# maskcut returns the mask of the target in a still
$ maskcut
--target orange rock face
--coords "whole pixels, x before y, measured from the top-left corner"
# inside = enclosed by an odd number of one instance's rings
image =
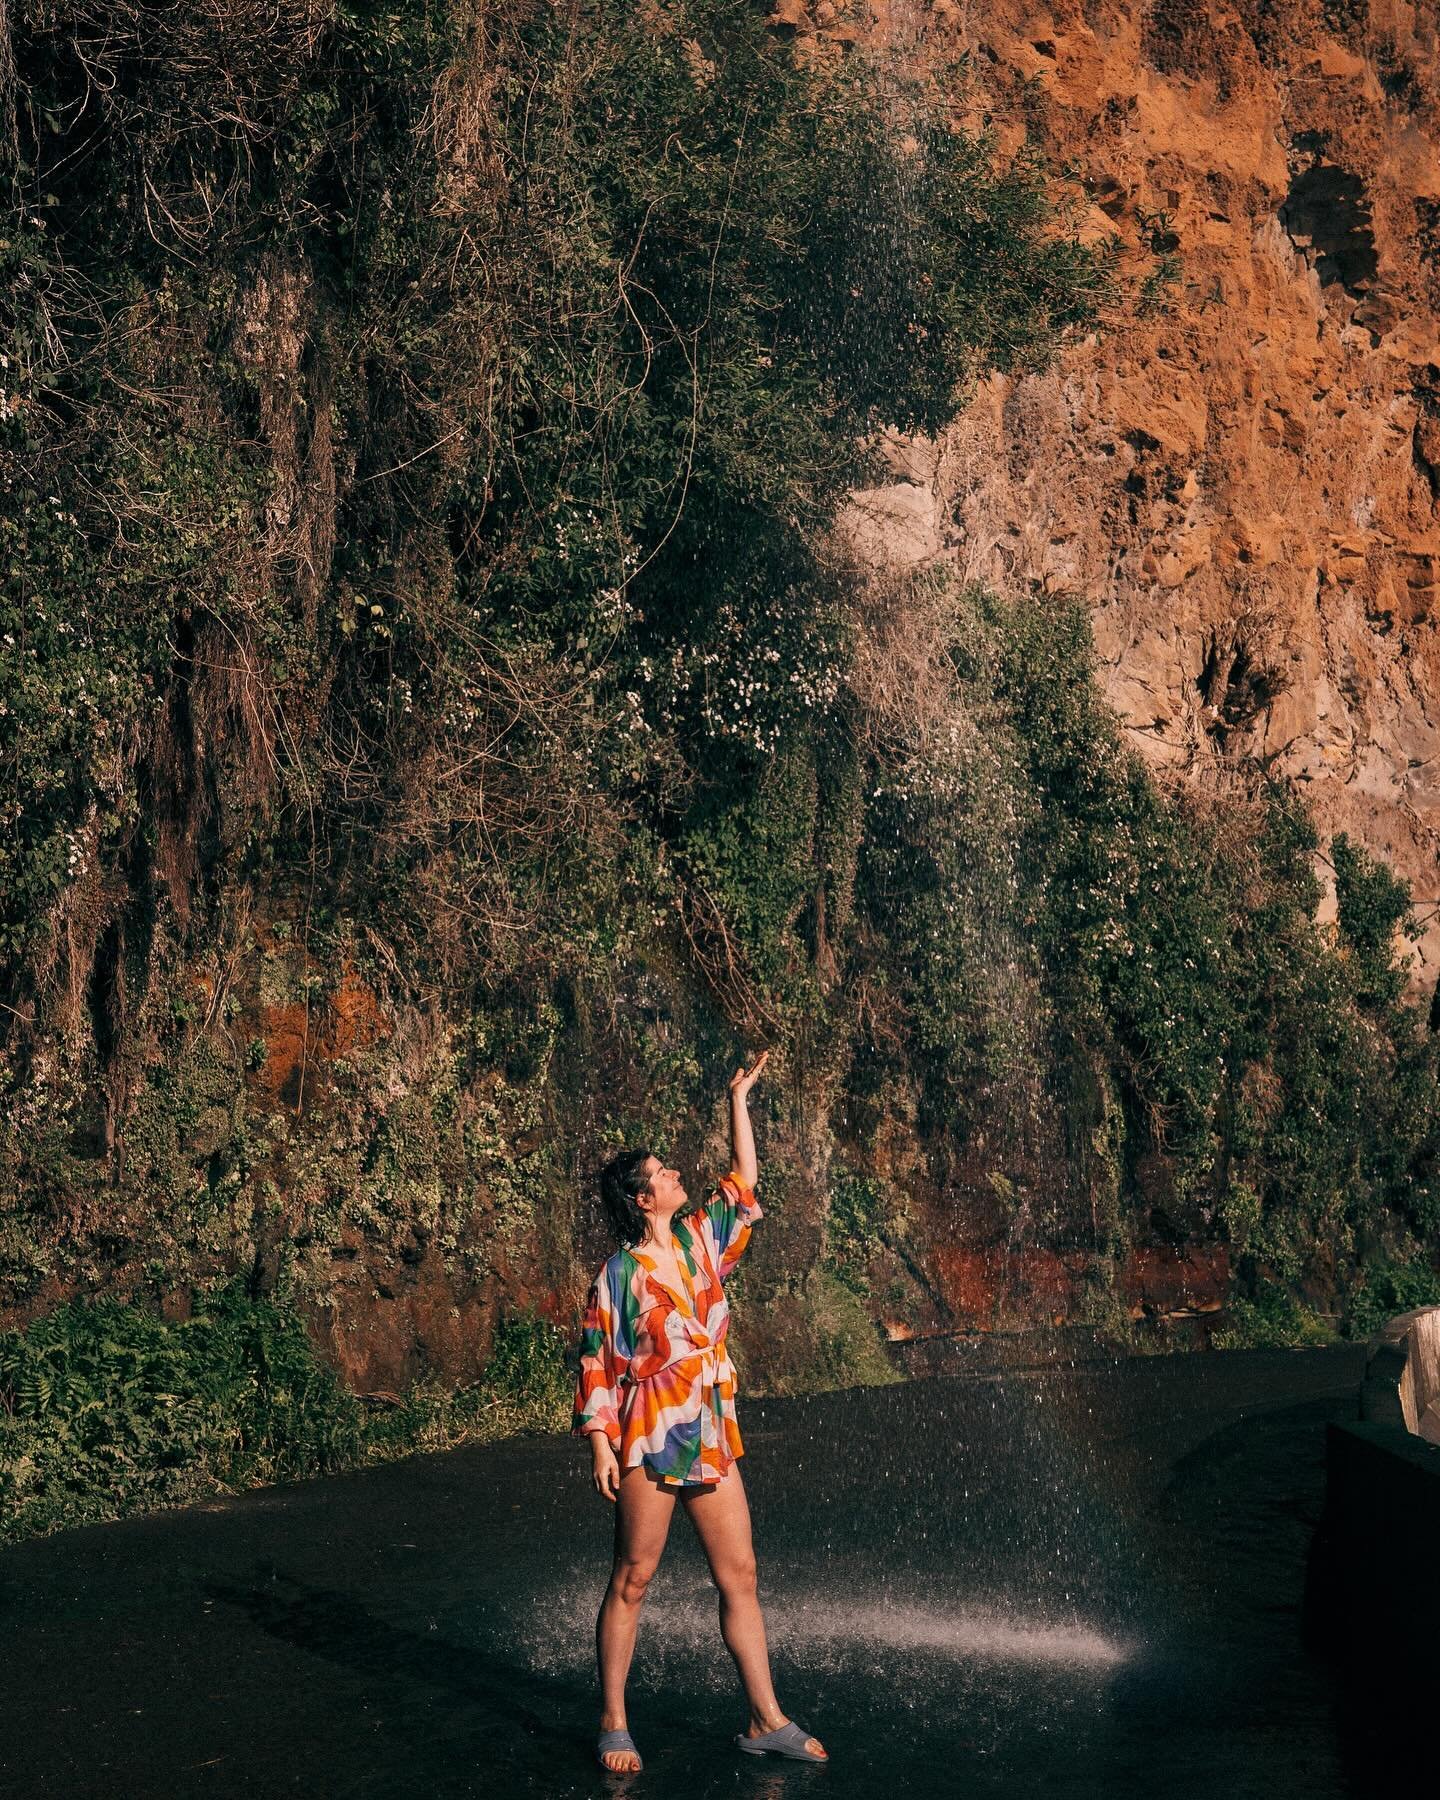
[[[986,1331],[1005,1319],[1062,1326],[1085,1321],[1095,1297],[1086,1280],[1095,1259],[1084,1251],[1059,1252],[1032,1246],[965,1248],[937,1245],[931,1258],[941,1294],[958,1329]],[[1221,1311],[1231,1276],[1226,1246],[1201,1248],[1138,1248],[1127,1256],[1117,1270],[1117,1294],[1126,1313],[1134,1320],[1200,1316]]]
[[[1427,0],[1184,0],[987,0],[984,6],[939,1],[904,15],[894,6],[869,28],[909,58],[966,49],[976,71],[962,106],[972,121],[988,115],[1009,148],[1031,131],[1059,164],[1071,161],[1086,195],[1075,225],[1082,239],[1114,232],[1133,253],[1178,257],[1178,276],[1138,315],[1067,351],[1043,378],[990,379],[917,479],[913,446],[903,496],[866,496],[871,520],[895,513],[894,560],[913,563],[937,552],[1000,591],[1071,591],[1089,600],[1109,697],[1151,762],[1212,783],[1249,756],[1299,784],[1324,835],[1349,831],[1410,880],[1421,916],[1440,893],[1440,188],[1440,12]],[[1428,922],[1416,976],[1433,981],[1440,966],[1440,914]]]
[[[266,1048],[266,1057],[256,1077],[257,1085],[272,1098],[292,1107],[298,1106],[306,1082],[314,1080],[334,1058],[352,1055],[389,1036],[391,1027],[380,1011],[373,991],[347,967],[326,1006],[313,1013],[303,1003],[293,1002],[261,1007],[259,1021]]]

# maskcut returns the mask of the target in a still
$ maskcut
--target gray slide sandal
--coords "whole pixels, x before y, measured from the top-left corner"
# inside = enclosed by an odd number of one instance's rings
[[[607,1773],[621,1774],[638,1772],[638,1770],[610,1770],[603,1762],[603,1757],[607,1752],[628,1751],[635,1754],[639,1768],[644,1768],[633,1739],[628,1730],[624,1728],[600,1732],[597,1745],[597,1758],[601,1759],[601,1767],[607,1767]]]
[[[828,1756],[817,1756],[806,1748],[806,1741],[813,1735],[792,1720],[774,1731],[754,1737],[739,1735],[735,1740],[737,1747],[746,1753],[754,1755],[775,1754],[814,1764],[828,1763]]]

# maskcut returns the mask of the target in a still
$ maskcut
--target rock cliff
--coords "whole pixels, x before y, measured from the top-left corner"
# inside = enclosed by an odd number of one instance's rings
[[[956,93],[969,118],[986,116],[1007,148],[1031,136],[1081,184],[1078,232],[1172,261],[1133,315],[1066,354],[1046,376],[986,379],[959,425],[937,446],[898,445],[895,487],[858,498],[871,541],[904,562],[942,554],[999,590],[1072,591],[1090,601],[1110,699],[1150,762],[1199,782],[1222,783],[1256,767],[1299,784],[1323,833],[1353,834],[1410,881],[1422,934],[1416,979],[1430,986],[1440,965],[1440,638],[1440,8],[1398,0],[1078,1],[1046,7],[1023,0],[936,0],[927,10],[870,12],[868,30],[908,57],[963,59]],[[812,20],[797,5],[776,13],[778,28],[847,36],[823,0]]]
[[[858,18],[826,0],[777,0],[770,28],[819,58],[868,41],[926,75],[962,125],[1048,154],[1044,239],[1025,276],[1026,180],[989,194],[937,179],[915,229],[895,227],[862,156],[842,191],[788,129],[749,173],[755,203],[793,188],[781,246],[827,246],[797,289],[794,369],[759,342],[715,353],[734,393],[699,434],[695,379],[655,375],[651,333],[609,290],[643,239],[658,281],[706,246],[695,334],[710,326],[718,249],[734,241],[732,114],[684,10],[604,4],[591,135],[572,131],[573,82],[546,9],[515,8],[505,105],[463,54],[443,70],[420,23],[406,64],[387,37],[308,35],[304,79],[329,84],[336,110],[293,106],[287,16],[254,52],[255,117],[301,123],[276,250],[265,183],[204,173],[229,167],[236,37],[183,20],[168,64],[142,31],[112,42],[114,243],[96,238],[95,173],[54,122],[90,118],[91,40],[23,39],[29,162],[36,203],[15,292],[38,297],[29,343],[62,342],[46,307],[91,304],[63,272],[86,261],[152,312],[116,315],[117,389],[93,461],[73,409],[0,393],[0,413],[41,435],[9,511],[27,551],[17,609],[55,590],[43,682],[20,681],[38,827],[0,1049],[12,1093],[0,1237],[0,1324],[24,1324],[79,1292],[152,1296],[172,1315],[237,1273],[258,1296],[286,1283],[349,1385],[372,1394],[477,1375],[499,1320],[532,1308],[569,1331],[605,1236],[580,1202],[595,1149],[641,1130],[702,1175],[724,1166],[717,1097],[734,1045],[780,1044],[762,1123],[770,1219],[743,1278],[771,1386],[806,1387],[888,1370],[875,1335],[1218,1315],[1290,1152],[1232,1168],[1237,1108],[1267,1129],[1291,1095],[1266,1053],[1306,1040],[1288,1014],[1262,1013],[1227,1089],[1200,1084],[1219,1148],[1214,1175],[1178,1207],[1163,1133],[1190,1061],[1172,1054],[1167,1085],[1135,1075],[1152,1016],[1117,985],[1084,1028],[1059,983],[1060,1058],[1015,1025],[1040,989],[1008,951],[1015,869],[965,889],[1043,778],[1000,768],[942,857],[909,858],[991,769],[906,735],[923,681],[950,668],[955,583],[894,582],[848,694],[864,726],[823,741],[832,580],[800,526],[787,468],[841,469],[804,531],[849,491],[877,394],[898,419],[949,419],[956,368],[1024,366],[1056,281],[1050,199],[1069,184],[1062,234],[1116,245],[1135,278],[1094,337],[1067,341],[1045,374],[987,374],[938,440],[890,435],[886,483],[851,497],[842,523],[865,558],[908,569],[945,561],[1000,594],[1057,598],[1004,616],[1074,624],[1071,594],[1090,604],[1110,702],[1166,781],[1299,784],[1325,834],[1351,832],[1411,880],[1417,919],[1437,910],[1434,592],[1440,555],[1440,188],[1436,0],[1284,0],[875,3]],[[654,598],[685,621],[623,679],[593,647],[634,626],[609,575],[635,563],[627,524],[614,560],[576,499],[610,409],[639,435],[603,461],[634,477],[635,539],[677,560]],[[729,677],[702,754],[686,714],[755,622],[762,585],[796,567],[798,607],[769,609],[753,663],[808,685],[749,760],[752,694]],[[1369,996],[1336,998],[1341,1046],[1381,1045],[1323,1120],[1322,1170],[1347,1162],[1376,1093],[1423,1121],[1434,1086],[1398,1084]],[[658,240],[655,142],[635,133],[637,66],[713,154]],[[663,469],[700,445],[719,484],[681,555]],[[963,299],[954,363],[918,348],[928,261]],[[1221,948],[1186,994],[1242,983],[1243,896],[1213,901]],[[1363,1223],[1432,1155],[1416,1133],[1352,1199]],[[558,185],[512,240],[500,170]],[[1009,262],[979,280],[966,213],[990,205]],[[1090,716],[1087,649],[1078,627],[1050,687]],[[1127,758],[1123,783],[1073,826],[1088,841],[1135,817]],[[596,415],[574,416],[576,342],[614,384]],[[238,209],[190,288],[194,233],[222,190]],[[1148,879],[1127,946],[1160,942],[1171,891]],[[90,595],[130,594],[135,628],[71,645],[72,617],[131,618]],[[618,160],[613,217],[590,243],[598,147]],[[728,270],[736,318],[770,316],[753,294],[756,245]],[[873,142],[905,149],[904,100],[881,87]],[[957,785],[902,795],[912,744]],[[1314,1232],[1330,1253],[1345,1179],[1326,1177]],[[416,129],[375,130],[377,68],[397,109]],[[148,212],[152,164],[170,156],[172,211]],[[579,268],[601,298],[548,323]],[[492,371],[535,367],[534,388],[494,401]],[[744,22],[764,52],[762,16],[712,0],[724,33]],[[546,81],[554,135],[536,150],[530,97]],[[539,635],[491,644],[488,606]],[[834,360],[854,389],[840,422],[828,411]],[[1014,1076],[1031,1134],[991,1098]],[[1313,937],[1305,882],[1303,959],[1342,963]],[[699,567],[742,583],[696,601]],[[1430,927],[1418,980],[1434,983],[1440,927]],[[889,264],[923,249],[896,300]],[[1185,1057],[1214,1022],[1192,1004]],[[93,693],[130,676],[112,719]],[[1059,883],[1060,936],[1083,911]],[[460,288],[430,280],[464,251]],[[844,269],[817,311],[813,278]],[[827,239],[816,208],[841,192]]]

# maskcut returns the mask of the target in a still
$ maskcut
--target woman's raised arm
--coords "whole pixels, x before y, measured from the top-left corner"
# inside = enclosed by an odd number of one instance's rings
[[[753,1187],[757,1179],[758,1169],[752,1128],[748,1112],[748,1093],[767,1063],[769,1051],[765,1049],[748,1070],[742,1065],[731,1078],[729,1086],[730,1104],[730,1129],[733,1169],[747,1187]]]

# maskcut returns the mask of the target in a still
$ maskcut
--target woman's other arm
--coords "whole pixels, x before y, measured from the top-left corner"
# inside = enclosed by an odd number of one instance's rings
[[[604,1429],[597,1426],[588,1431],[592,1453],[592,1482],[598,1493],[613,1503],[617,1501],[620,1476],[618,1457]]]
[[[598,1491],[613,1501],[619,1474],[617,1453],[621,1438],[619,1418],[619,1389],[630,1360],[621,1341],[619,1307],[604,1274],[590,1290],[581,1332],[580,1361],[572,1424],[573,1433],[589,1437],[592,1456],[592,1476]]]

